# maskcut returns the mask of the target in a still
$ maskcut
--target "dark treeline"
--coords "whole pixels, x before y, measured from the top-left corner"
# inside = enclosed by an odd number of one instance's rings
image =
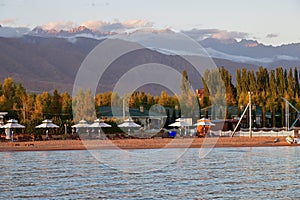
[[[219,73],[224,83],[226,94],[226,106],[235,106],[240,109],[246,106],[248,102],[248,91],[253,92],[252,99],[253,104],[262,108],[262,126],[266,126],[265,121],[266,113],[269,112],[272,116],[272,122],[271,126],[282,126],[284,123],[284,116],[285,104],[280,97],[285,98],[297,108],[300,108],[300,104],[299,95],[300,91],[299,82],[299,73],[296,67],[288,70],[282,68],[278,68],[271,70],[261,67],[256,71],[248,70],[244,68],[236,70],[236,84],[232,84],[232,75],[223,67],[217,69],[217,73]],[[79,99],[72,99],[68,92],[60,93],[55,89],[53,93],[45,92],[39,94],[27,93],[25,88],[20,84],[14,82],[11,78],[7,78],[0,86],[0,111],[8,111],[6,119],[13,118],[17,119],[27,127],[27,131],[31,132],[43,119],[51,119],[62,127],[62,133],[64,124],[70,125],[74,123],[73,119],[72,104],[80,104]],[[180,105],[189,107],[189,102],[194,100],[190,96],[190,91],[186,89],[188,86],[188,79],[187,74],[184,70],[181,88],[182,94],[178,96],[176,95],[169,95],[166,91],[162,91],[159,96],[154,96],[148,93],[140,92],[135,92],[125,98],[129,99],[129,107],[136,108],[142,106],[148,110],[152,105],[157,104],[166,107],[180,109]],[[95,106],[96,110],[100,106],[122,106],[123,99],[118,94],[111,92],[102,93],[95,95],[94,99],[90,91],[82,91],[77,94],[83,96],[86,102],[82,103],[88,105],[90,110]],[[204,85],[204,93],[203,98],[198,99],[198,103],[202,109],[209,106],[212,96],[209,92],[209,90],[205,85],[205,77],[202,81]],[[185,101],[185,104],[180,104],[179,101]],[[93,101],[94,105],[90,106]]]

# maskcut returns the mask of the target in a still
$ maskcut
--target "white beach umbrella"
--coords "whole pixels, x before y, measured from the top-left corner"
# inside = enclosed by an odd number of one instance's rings
[[[187,127],[192,126],[183,120],[185,119],[179,118],[173,123],[168,125],[171,127],[175,127],[173,128],[178,127]],[[187,134],[187,129],[185,129],[185,134]],[[180,135],[182,131],[180,128]]]
[[[193,125],[195,126],[214,126],[215,124],[210,121],[212,120],[205,118],[200,118],[202,119],[198,120],[198,122]]]
[[[86,120],[80,120],[78,124],[73,125],[72,128],[85,128],[89,127],[89,125]]]
[[[214,126],[215,124],[208,121],[202,121],[195,123],[194,126]]]
[[[25,126],[18,124],[18,121],[13,119],[10,120],[9,121],[8,119],[7,124],[3,125],[2,128],[12,128],[10,129],[17,128],[25,128]]]
[[[95,128],[99,128],[99,135],[100,137],[101,129],[101,128],[110,127],[112,126],[104,122],[105,121],[101,119],[97,119],[93,121],[95,122],[88,127]]]
[[[90,126],[90,124],[88,124],[86,120],[80,120],[78,124],[73,125],[73,126],[71,127],[76,129],[76,134],[78,130],[85,129],[86,128],[86,134],[87,132],[89,136],[89,133],[87,128],[91,127]]]
[[[123,128],[128,128],[128,132],[130,133],[130,128],[134,128],[141,127],[140,125],[135,123],[131,118],[129,118],[123,121],[125,122],[119,125],[118,126],[118,127]]]
[[[169,124],[169,126],[174,127],[186,127],[191,126],[189,124],[183,121],[177,121],[171,124]]]
[[[59,128],[59,126],[53,123],[52,122],[51,120],[47,119],[45,120],[44,121],[43,119],[42,124],[39,125],[34,128],[41,128],[46,129],[46,138],[47,140],[49,136],[48,133],[50,128]]]
[[[14,119],[10,119],[12,120],[8,120],[7,122],[8,123],[4,125],[0,128],[11,129],[25,128],[26,127],[20,124],[18,124],[18,121]],[[12,130],[11,135],[12,133],[12,138],[11,138],[13,142],[13,139],[14,135],[13,137],[14,132]]]
[[[45,120],[44,120],[41,122],[43,123],[35,127],[36,128],[59,128],[59,126],[53,123],[52,122],[51,120],[47,119]]]
[[[104,122],[104,120],[100,119],[96,119],[98,120],[94,120],[94,123],[88,126],[94,128],[111,127],[112,126]]]
[[[123,121],[125,122],[117,126],[120,127],[130,127],[128,128],[133,127],[142,127],[140,125],[135,123],[131,118],[129,118]]]

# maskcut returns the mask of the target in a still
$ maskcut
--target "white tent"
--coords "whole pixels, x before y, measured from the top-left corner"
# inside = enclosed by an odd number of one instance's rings
[[[50,131],[47,129],[54,128],[59,128],[59,126],[53,123],[52,122],[51,120],[47,119],[45,120],[44,121],[43,119],[42,124],[39,125],[34,128],[42,128],[46,129],[46,139],[50,138],[49,137],[48,132]]]
[[[99,130],[99,135],[100,137],[101,129],[101,128],[110,127],[112,126],[104,122],[104,120],[100,119],[95,119],[93,124],[89,125],[89,127],[94,128],[98,128]]]
[[[73,125],[73,126],[71,127],[76,129],[75,133],[76,131],[76,135],[77,135],[79,130],[81,130],[80,132],[82,133],[86,132],[89,136],[89,132],[88,128],[90,127],[90,123],[89,125],[86,120],[80,120],[78,124]],[[82,131],[83,129],[83,132]]]
[[[194,126],[213,126],[216,124],[206,121],[202,121],[195,123]]]
[[[80,120],[78,124],[73,125],[72,128],[85,128],[89,127],[89,125],[86,120]]]
[[[0,128],[25,128],[25,126],[18,124],[18,121],[13,119],[10,120],[9,121],[8,119],[7,124],[4,125]]]
[[[6,137],[6,139],[10,139],[10,137],[13,142],[13,136],[14,138],[13,133],[14,135],[13,129],[11,132],[11,137],[10,134],[10,129],[12,129],[24,128],[26,127],[20,124],[18,124],[18,121],[14,119],[10,119],[12,120],[8,120],[7,122],[8,123],[0,127],[3,128],[8,129]]]
[[[120,127],[142,127],[140,125],[135,123],[131,118],[129,118],[123,121],[125,122],[117,126]]]
[[[131,118],[129,118],[123,121],[125,122],[119,125],[118,126],[118,127],[123,128],[128,128],[128,133],[130,133],[130,128],[134,128],[141,127],[140,125],[135,123]]]
[[[214,126],[215,124],[210,121],[212,120],[205,118],[201,118],[201,119],[197,121],[198,122],[193,125],[195,126]]]
[[[95,122],[94,123],[88,126],[94,128],[111,127],[112,126],[104,122],[104,120],[98,119],[93,121]]]
[[[47,119],[45,120],[44,120],[41,122],[43,123],[35,127],[36,128],[59,128],[59,126],[53,123],[52,122],[51,120]]]
[[[169,124],[169,126],[174,127],[186,127],[190,126],[190,125],[183,121],[177,121],[171,124]]]

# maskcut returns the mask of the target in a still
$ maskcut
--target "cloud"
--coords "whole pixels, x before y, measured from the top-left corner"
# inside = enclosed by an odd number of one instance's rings
[[[278,34],[274,34],[270,33],[271,34],[267,34],[266,37],[267,38],[274,38],[280,36]]]
[[[153,25],[153,23],[143,20],[138,19],[136,20],[130,20],[121,22],[117,21],[113,22],[107,22],[99,20],[92,20],[85,22],[80,25],[85,26],[90,29],[105,32],[116,32],[123,31],[129,29],[139,28],[152,27]]]
[[[214,34],[218,33],[220,31],[217,29],[191,29],[193,30],[181,31],[184,33],[196,40],[202,40],[206,38],[210,37]]]
[[[76,26],[73,22],[69,21],[66,21],[62,20],[60,21],[50,22],[41,26],[44,29],[49,30],[53,29],[58,31],[63,30],[68,30],[74,28]]]
[[[81,26],[84,26],[90,29],[95,30],[99,30],[100,28],[101,27],[106,26],[108,23],[102,21],[96,20],[89,20],[91,21],[87,21],[81,24]]]
[[[9,25],[15,25],[17,20],[17,18],[8,18],[6,19],[0,20],[0,24]]]
[[[152,27],[153,23],[143,20],[139,19],[135,19],[137,20],[119,21],[109,22],[98,20],[91,20],[81,23],[80,26],[84,26],[95,31],[108,32],[117,32],[126,30],[130,29],[141,28]],[[65,21],[61,20],[61,21],[50,22],[41,26],[44,30],[49,30],[53,29],[57,31],[64,30],[69,30],[78,27],[78,25],[73,22],[69,21]]]
[[[221,39],[243,39],[245,38],[250,34],[242,32],[237,32],[231,31],[229,32],[225,30],[221,30],[221,31],[212,35],[212,38]]]
[[[244,39],[248,37],[249,35],[248,33],[242,32],[231,31],[216,29],[191,29],[193,30],[183,31],[183,33],[184,33],[196,40],[202,40],[206,38],[213,38],[222,40],[231,39]]]

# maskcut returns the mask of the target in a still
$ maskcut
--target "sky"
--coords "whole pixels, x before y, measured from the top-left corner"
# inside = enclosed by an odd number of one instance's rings
[[[27,27],[31,29],[37,26],[41,26],[45,28],[68,29],[81,25],[87,26],[104,31],[112,31],[118,29],[151,27],[158,28],[170,28],[179,31],[183,30],[192,32],[200,37],[209,36],[220,38],[254,39],[265,44],[278,46],[282,44],[295,43],[300,42],[300,28],[299,24],[300,14],[300,1],[296,0],[197,0],[153,0],[149,1],[141,0],[39,0],[0,0],[0,23],[2,26],[15,27]]]

